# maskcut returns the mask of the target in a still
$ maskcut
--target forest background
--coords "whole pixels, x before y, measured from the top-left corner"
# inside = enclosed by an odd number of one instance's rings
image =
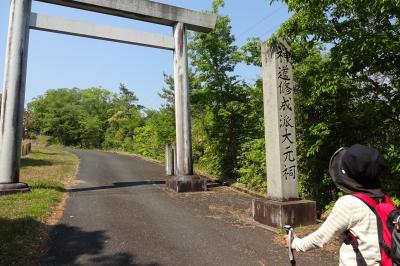
[[[400,176],[400,26],[399,22],[400,0],[334,0],[321,1],[283,0],[292,15],[271,38],[283,37],[291,43],[294,71],[296,81],[295,96],[298,166],[301,198],[316,200],[319,211],[328,207],[341,194],[332,182],[327,171],[330,157],[337,148],[358,143],[374,146],[383,154],[388,166],[381,182],[385,190],[399,204]],[[252,38],[242,47],[235,46],[229,16],[219,16],[215,30],[209,34],[193,33],[189,35],[190,77],[190,94],[192,117],[193,157],[196,170],[222,180],[236,180],[253,190],[266,191],[266,174],[262,84],[261,79],[250,85],[241,77],[233,74],[236,66],[241,63],[260,66],[260,39]],[[118,94],[100,87],[83,89],[73,88],[61,88],[49,90],[29,103],[25,115],[26,137],[33,137],[39,134],[51,136],[54,141],[81,148],[116,149],[135,153],[163,161],[166,143],[173,143],[175,138],[174,93],[173,77],[168,73],[164,73],[165,86],[158,95],[166,101],[158,110],[147,109],[137,104],[138,100],[133,90],[121,83]],[[218,9],[225,4],[222,0],[214,0],[211,12],[218,13]]]

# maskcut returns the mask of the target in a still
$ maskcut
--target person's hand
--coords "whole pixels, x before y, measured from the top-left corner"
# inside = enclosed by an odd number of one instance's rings
[[[289,247],[289,236],[287,233],[284,237],[285,247]],[[292,231],[292,233],[293,239],[297,238],[297,237],[294,231]]]
[[[289,247],[289,236],[287,235],[284,236],[284,242],[285,240],[284,244],[285,242],[285,247]]]

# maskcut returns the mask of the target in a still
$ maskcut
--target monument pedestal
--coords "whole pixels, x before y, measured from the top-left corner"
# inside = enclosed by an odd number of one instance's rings
[[[281,228],[285,225],[298,226],[303,226],[315,224],[316,220],[316,203],[313,201],[304,200],[286,201],[278,201],[263,199],[253,199],[252,206],[252,214],[254,220],[263,224],[276,228]]]
[[[166,181],[166,186],[176,192],[189,192],[204,191],[208,190],[206,185],[207,183],[206,179],[200,177],[195,175],[183,175],[179,176],[174,176]]]
[[[26,183],[22,183],[18,182],[19,183],[0,183],[0,195],[3,194],[9,194],[19,192],[26,192],[30,191],[29,187]]]

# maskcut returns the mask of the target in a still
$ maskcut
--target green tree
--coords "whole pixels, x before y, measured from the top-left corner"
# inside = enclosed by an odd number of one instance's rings
[[[238,181],[248,186],[249,188],[265,192],[266,188],[266,169],[265,146],[264,121],[263,104],[263,95],[262,80],[258,79],[254,85],[247,90],[247,101],[242,104],[242,111],[245,118],[242,125],[242,135],[239,152],[238,153],[238,164],[235,170],[238,175]]]
[[[296,78],[298,86],[295,91],[297,132],[298,136],[298,154],[299,168],[302,175],[302,191],[304,195],[316,199],[321,207],[336,196],[336,191],[328,175],[327,170],[330,156],[339,146],[348,146],[357,142],[374,146],[383,152],[389,164],[390,171],[386,174],[383,183],[389,193],[394,195],[400,189],[400,183],[394,177],[398,172],[400,161],[399,153],[400,141],[399,133],[400,125],[399,95],[400,54],[399,21],[400,1],[362,0],[355,1],[341,0],[316,1],[284,0],[293,16],[283,24],[272,39],[278,36],[286,38],[292,45],[292,54]]]
[[[175,136],[174,117],[172,117],[169,111],[164,108],[159,109],[161,110],[147,110],[144,125],[135,129],[135,140],[133,146],[133,151],[145,156],[151,157],[156,159],[163,160],[165,155],[165,144],[174,142]]]
[[[109,115],[109,111],[112,107],[112,95],[109,91],[98,88],[91,88],[84,90],[63,88],[63,89],[48,90],[45,94],[36,98],[28,104],[28,112],[34,116],[34,120],[32,126],[37,133],[44,134],[51,136],[58,141],[66,145],[74,145],[87,148],[95,147],[99,147],[104,139],[104,132],[108,126],[107,121]]]
[[[234,68],[240,60],[238,49],[234,44],[234,37],[231,32],[230,19],[225,16],[218,16],[215,29],[211,32],[207,34],[201,33],[195,33],[192,37],[189,43],[190,52],[189,53],[194,73],[194,79],[192,82],[197,85],[197,88],[192,88],[192,93],[193,111],[194,119],[201,119],[207,139],[207,143],[204,148],[204,153],[200,155],[199,163],[215,174],[222,176],[224,178],[231,178],[235,177],[234,170],[237,165],[237,154],[239,147],[243,119],[242,110],[242,103],[246,101],[246,84],[233,75]],[[213,1],[213,12],[217,12],[219,7],[223,5],[224,1]]]
[[[103,146],[106,148],[114,148],[128,150],[133,150],[134,135],[135,129],[143,125],[143,118],[141,112],[142,106],[138,105],[137,104],[138,99],[133,91],[130,91],[124,84],[120,84],[119,89],[119,94],[115,96],[112,102],[113,107],[111,110],[111,114],[108,119],[108,127],[105,134],[105,140]]]
[[[164,80],[164,82],[166,86],[162,88],[161,92],[158,93],[159,97],[166,101],[165,102],[163,105],[164,108],[171,110],[172,113],[174,113],[175,107],[175,100],[174,83],[174,79],[172,75],[169,75],[164,72],[163,74]]]
[[[28,109],[35,113],[36,118],[34,124],[34,128],[36,128],[39,133],[52,136],[63,144],[70,145],[80,145],[80,124],[79,122],[84,114],[82,106],[77,104],[79,101],[80,96],[77,89],[58,89],[46,91],[45,95],[35,98],[32,102],[28,104]]]

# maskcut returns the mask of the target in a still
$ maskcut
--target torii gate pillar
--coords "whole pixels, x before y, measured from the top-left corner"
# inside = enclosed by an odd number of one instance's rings
[[[31,11],[32,0],[12,0],[11,2],[5,64],[3,87],[3,93],[1,109],[0,128],[0,193],[6,193],[20,191],[28,191],[29,189],[27,184],[19,182],[19,171],[21,147],[21,143],[23,131],[23,121],[27,60],[29,36],[29,23]]]
[[[189,98],[189,77],[187,47],[186,27],[184,23],[179,22],[174,25],[174,38],[175,42],[174,59],[174,76],[175,98],[176,144],[176,168],[174,171],[175,176],[166,182],[166,186],[178,192],[199,191],[206,191],[206,180],[197,176],[193,175],[192,152],[191,129],[190,101]]]
[[[193,175],[192,157],[191,124],[189,102],[188,64],[186,29],[183,23],[180,22],[175,25],[174,30],[175,49],[174,54],[174,76],[175,98],[176,135],[177,161],[177,169],[175,169],[176,175]]]

